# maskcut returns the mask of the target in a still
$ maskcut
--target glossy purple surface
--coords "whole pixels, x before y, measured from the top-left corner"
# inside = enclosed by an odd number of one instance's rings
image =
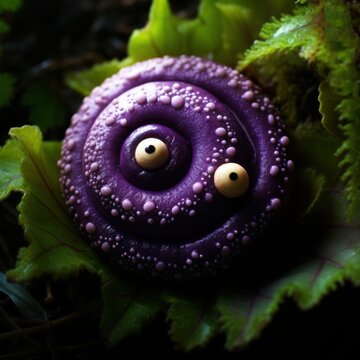
[[[182,56],[178,58],[167,57],[149,60],[124,69],[107,80],[86,98],[66,133],[60,163],[62,188],[69,210],[79,227],[94,247],[98,248],[111,262],[124,268],[167,278],[193,277],[215,272],[230,261],[260,233],[284,202],[289,174],[293,167],[287,156],[288,139],[277,111],[256,85],[233,69],[200,58]],[[225,162],[235,162],[244,167],[249,175],[250,185],[246,194],[236,199],[224,198],[214,186],[214,171]],[[160,138],[168,147],[170,156],[165,166],[155,170],[145,170],[137,164],[134,156],[137,143],[148,137]]]

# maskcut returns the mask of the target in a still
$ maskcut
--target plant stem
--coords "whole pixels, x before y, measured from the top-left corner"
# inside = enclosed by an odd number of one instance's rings
[[[32,350],[14,353],[4,354],[5,355],[0,355],[0,360],[19,359],[36,359],[35,356],[39,356],[42,354],[44,354],[46,349],[41,350],[41,349],[37,350]]]
[[[5,321],[3,322],[7,323],[10,328],[16,331],[17,330],[21,330],[21,328],[13,320],[7,313],[0,304],[0,317]],[[35,341],[27,336],[23,336],[24,340],[29,344],[38,348],[44,347],[39,343]]]
[[[102,342],[101,339],[96,339],[96,340],[84,343],[72,345],[61,346],[60,349],[61,351],[65,351],[70,352],[76,350],[84,349],[94,347],[103,344],[103,340]]]
[[[30,335],[49,330],[49,328],[54,327],[65,324],[72,321],[77,319],[90,313],[99,313],[100,303],[96,301],[81,309],[75,312],[58,319],[51,321],[47,321],[41,324],[36,326],[23,329],[21,328],[13,331],[7,332],[0,334],[0,341],[5,341],[23,336]]]

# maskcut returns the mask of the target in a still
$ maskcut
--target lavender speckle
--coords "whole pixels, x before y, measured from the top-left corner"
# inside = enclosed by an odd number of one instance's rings
[[[103,186],[100,191],[101,195],[106,196],[110,196],[112,193],[112,189],[108,186]]]
[[[197,194],[201,193],[204,189],[203,185],[201,184],[203,183],[197,182],[193,184],[192,188],[194,193]]]
[[[225,129],[221,127],[220,127],[215,130],[215,134],[221,137],[226,135],[226,129]]]
[[[236,152],[236,148],[234,147],[228,147],[226,150],[226,154],[231,157],[235,156]]]
[[[166,266],[164,262],[159,261],[159,262],[156,263],[155,268],[157,271],[162,271],[164,270]]]
[[[278,166],[276,165],[272,165],[270,169],[270,171],[269,171],[271,176],[276,176],[278,174],[280,170]]]
[[[156,209],[154,208],[156,207],[154,203],[152,201],[148,201],[144,204],[143,209],[146,212],[151,212]]]
[[[176,205],[172,207],[171,212],[173,215],[178,215],[180,213],[180,209],[179,206]]]
[[[133,208],[133,204],[132,203],[129,199],[126,199],[122,201],[122,207],[124,210],[129,211]]]
[[[101,249],[101,250],[105,252],[109,252],[111,248],[110,244],[108,242],[104,242],[103,244],[102,242]]]
[[[175,108],[181,108],[184,104],[184,98],[181,96],[174,96],[171,100],[171,105]]]
[[[136,95],[135,100],[138,105],[142,105],[146,103],[147,102],[147,98],[145,94],[139,93],[141,94]]]
[[[96,228],[94,224],[90,222],[86,224],[85,229],[88,232],[86,233],[93,234],[95,232]]]
[[[283,146],[287,146],[289,143],[289,138],[287,136],[283,136],[282,138],[281,136],[280,142]]]
[[[255,95],[253,91],[249,90],[250,91],[246,91],[242,96],[242,98],[246,100],[250,100],[254,99]]]
[[[271,199],[271,208],[274,209],[278,209],[281,205],[281,200],[278,198],[275,198]]]

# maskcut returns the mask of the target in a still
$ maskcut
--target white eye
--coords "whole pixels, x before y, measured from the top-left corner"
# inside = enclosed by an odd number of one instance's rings
[[[218,190],[220,194],[228,198],[236,198],[241,196],[247,191],[249,184],[249,179],[247,171],[240,165],[236,163],[227,163],[218,167],[214,175],[214,181],[216,189]]]
[[[157,169],[164,165],[168,161],[169,157],[169,152],[166,144],[162,141],[156,138],[148,138],[141,141],[137,146],[135,152],[135,159],[138,165],[145,169],[152,170]]]

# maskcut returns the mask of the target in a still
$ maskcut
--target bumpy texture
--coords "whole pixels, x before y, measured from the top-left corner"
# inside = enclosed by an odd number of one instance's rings
[[[148,60],[124,69],[93,90],[92,94],[84,100],[80,110],[73,117],[64,141],[60,160],[61,184],[68,208],[78,226],[91,243],[115,264],[124,268],[166,278],[194,277],[214,273],[231,262],[262,230],[284,202],[290,174],[295,164],[286,156],[289,141],[277,111],[266,96],[262,95],[258,86],[233,69],[196,57],[182,56],[178,58],[167,57]],[[232,198],[223,196],[214,185],[214,174],[221,165],[229,162],[241,165],[248,173],[249,187],[243,196]],[[167,145],[169,156],[167,163],[156,169],[144,169],[135,160],[135,149],[146,138],[157,138]]]

